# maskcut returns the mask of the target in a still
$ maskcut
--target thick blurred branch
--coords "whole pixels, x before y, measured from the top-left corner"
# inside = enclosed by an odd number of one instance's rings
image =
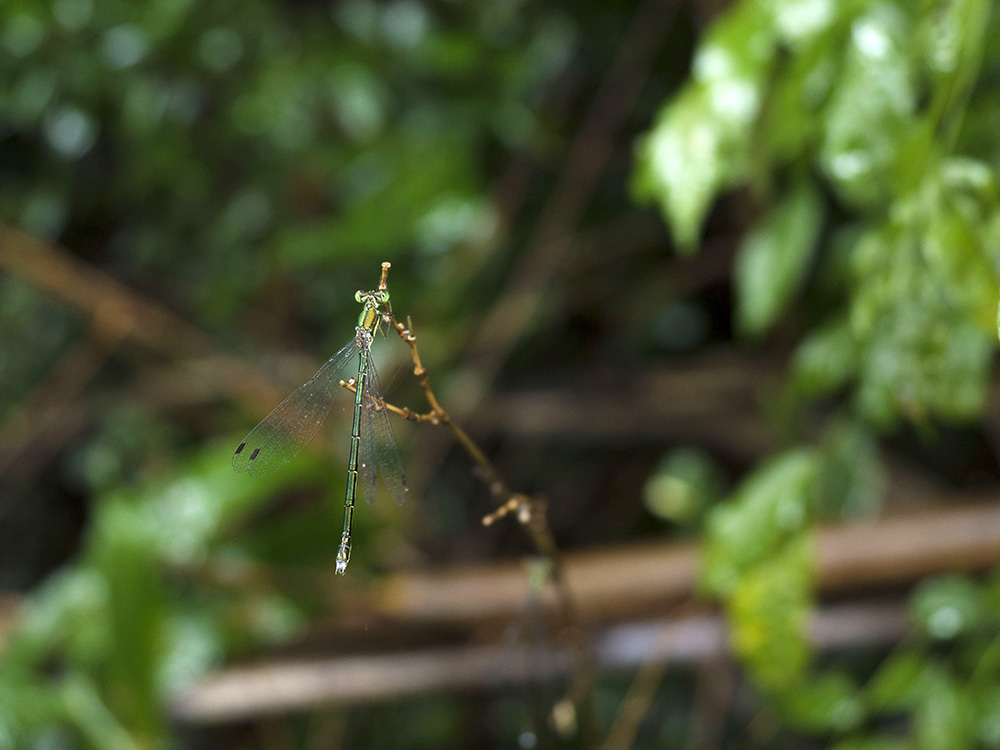
[[[101,362],[106,354],[130,342],[182,364],[180,369],[189,378],[185,386],[194,394],[228,396],[253,406],[256,411],[264,411],[267,404],[279,400],[285,393],[285,387],[277,388],[257,367],[237,357],[220,356],[210,337],[161,304],[131,289],[108,274],[59,247],[49,245],[13,228],[0,224],[0,270],[27,280],[59,302],[76,308],[90,319],[89,337],[101,350],[99,354],[92,352],[90,346],[67,356],[83,359],[80,374],[95,371],[99,364],[90,362],[96,356]],[[63,369],[71,368],[75,359],[69,359]],[[315,365],[306,365],[302,370],[315,371]],[[171,368],[171,377],[179,376],[177,369]],[[208,361],[211,367],[198,367]]]
[[[207,353],[211,348],[209,341],[202,333],[175,314],[162,306],[144,299],[106,273],[66,252],[61,252],[22,232],[0,224],[0,269],[28,280],[58,299],[76,306],[97,319],[114,321],[116,326],[128,332],[126,337],[151,349],[171,356],[182,357]]]
[[[358,703],[385,700],[443,690],[492,689],[565,675],[571,660],[566,650],[557,650],[544,659],[537,659],[537,646],[464,645],[460,646],[312,660],[286,660],[227,670],[209,677],[178,697],[172,708],[177,721],[204,724],[239,720],[336,703]],[[595,650],[597,668],[625,670],[643,663],[689,664],[727,654],[727,631],[722,617],[705,614],[676,621],[650,620],[611,627],[600,633]],[[894,643],[907,632],[906,606],[895,604],[842,605],[820,610],[812,618],[811,639],[820,651],[859,646],[873,647]]]
[[[521,565],[496,564],[433,573],[396,575],[377,586],[372,597],[361,596],[357,610],[365,613],[365,632],[383,632],[369,655],[301,661],[280,660],[252,667],[230,669],[210,677],[181,697],[174,708],[179,719],[194,722],[224,721],[336,702],[354,703],[447,689],[489,688],[567,673],[571,661],[569,651],[558,648],[550,660],[531,659],[538,647],[462,643],[452,647],[430,646],[399,652],[401,633],[420,632],[420,625],[437,624],[424,631],[439,634],[446,622],[453,641],[457,627],[469,634],[492,632],[483,625],[513,622],[523,612],[526,586]],[[650,545],[565,555],[565,570],[581,615],[595,622],[638,618],[632,622],[607,627],[595,640],[596,668],[628,668],[647,663],[651,681],[663,662],[682,664],[726,655],[727,643],[724,621],[713,615],[696,615],[677,620],[662,618],[680,602],[691,601],[697,573],[697,549],[692,545]],[[825,527],[816,534],[818,584],[822,593],[861,594],[867,589],[905,586],[927,575],[987,568],[1000,556],[1000,508],[991,497],[980,503],[867,522]],[[881,646],[896,642],[908,631],[905,604],[857,604],[820,609],[812,620],[812,641],[820,650],[854,646]]]
[[[816,535],[818,585],[823,592],[861,591],[866,588],[910,583],[924,576],[948,571],[986,568],[1000,559],[1000,507],[993,496],[968,496],[950,497],[944,507],[912,513],[903,516],[822,528]],[[642,615],[685,600],[694,594],[698,564],[697,544],[645,544],[612,549],[565,554],[565,574],[582,617],[589,619]],[[385,579],[375,587],[371,602],[371,612],[397,619],[430,620],[462,622],[513,618],[522,610],[524,599],[523,569],[516,563],[498,563],[439,572],[398,574]],[[954,507],[963,500],[980,502]]]

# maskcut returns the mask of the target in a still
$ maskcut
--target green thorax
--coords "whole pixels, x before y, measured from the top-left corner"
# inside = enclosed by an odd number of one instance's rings
[[[356,301],[363,304],[363,308],[359,316],[357,327],[365,330],[372,335],[377,331],[382,319],[380,308],[383,304],[387,303],[389,298],[388,292],[384,290],[360,291],[355,294]]]

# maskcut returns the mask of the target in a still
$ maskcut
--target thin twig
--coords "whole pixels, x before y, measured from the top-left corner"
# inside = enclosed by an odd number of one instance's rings
[[[548,523],[545,501],[539,498],[532,499],[525,495],[512,491],[495,466],[478,445],[450,416],[440,403],[431,385],[428,373],[422,362],[411,322],[401,323],[387,304],[382,320],[393,327],[410,351],[415,374],[431,410],[426,413],[415,412],[407,407],[398,407],[383,401],[376,407],[386,409],[410,421],[445,425],[477,466],[496,505],[496,510],[483,518],[483,524],[488,525],[513,512],[540,555],[550,562],[550,581],[556,593],[573,656],[574,669],[566,698],[572,703],[573,717],[556,723],[565,726],[579,727],[582,718],[589,725],[592,715],[590,707],[590,688],[593,677],[593,661],[589,656],[582,625],[565,578],[562,557]],[[386,279],[391,264],[384,261],[378,290],[387,291]],[[340,381],[341,386],[356,393],[356,382]],[[556,704],[565,717],[565,702]]]
[[[377,410],[383,408],[409,421],[417,423],[422,422],[429,422],[433,424],[440,424],[436,413],[432,411],[425,413],[418,413],[413,411],[408,407],[399,407],[384,400],[379,404],[375,406]],[[356,393],[357,387],[355,378],[351,378],[347,380],[340,380],[338,385],[352,393]],[[372,398],[370,394],[365,394],[367,398]]]
[[[668,667],[668,661],[647,660],[641,664],[634,679],[625,696],[601,750],[626,750],[632,745]]]
[[[675,636],[670,626],[665,624],[655,636],[650,656],[641,663],[609,731],[607,738],[601,746],[601,750],[626,750],[631,747],[660,685],[671,661],[667,658],[657,659],[652,657],[652,653],[663,653],[668,652]],[[673,623],[678,615],[698,609],[692,598],[671,607],[668,623]]]

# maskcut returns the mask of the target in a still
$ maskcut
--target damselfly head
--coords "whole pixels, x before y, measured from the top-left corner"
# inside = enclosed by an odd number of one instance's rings
[[[385,290],[379,290],[369,291],[359,290],[355,296],[356,302],[361,303],[373,308],[388,302],[389,298],[389,293]]]

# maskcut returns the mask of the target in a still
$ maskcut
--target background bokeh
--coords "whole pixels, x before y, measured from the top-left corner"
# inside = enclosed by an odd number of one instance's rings
[[[1000,13],[989,0],[642,0],[635,2],[288,0],[4,0],[0,23],[0,748],[664,747],[883,750],[1000,747],[1000,579],[990,570],[1000,551],[1000,405],[994,373],[1000,264]],[[229,459],[241,436],[353,335],[356,290],[374,288],[385,260],[395,315],[411,325],[437,398],[532,511],[482,524],[497,503],[472,455],[445,426],[394,420],[412,499],[359,505],[348,576],[333,577],[346,473],[348,416],[335,407],[328,432],[278,474],[258,481],[233,473]],[[374,345],[383,387],[393,404],[428,411],[407,347],[392,333]]]

